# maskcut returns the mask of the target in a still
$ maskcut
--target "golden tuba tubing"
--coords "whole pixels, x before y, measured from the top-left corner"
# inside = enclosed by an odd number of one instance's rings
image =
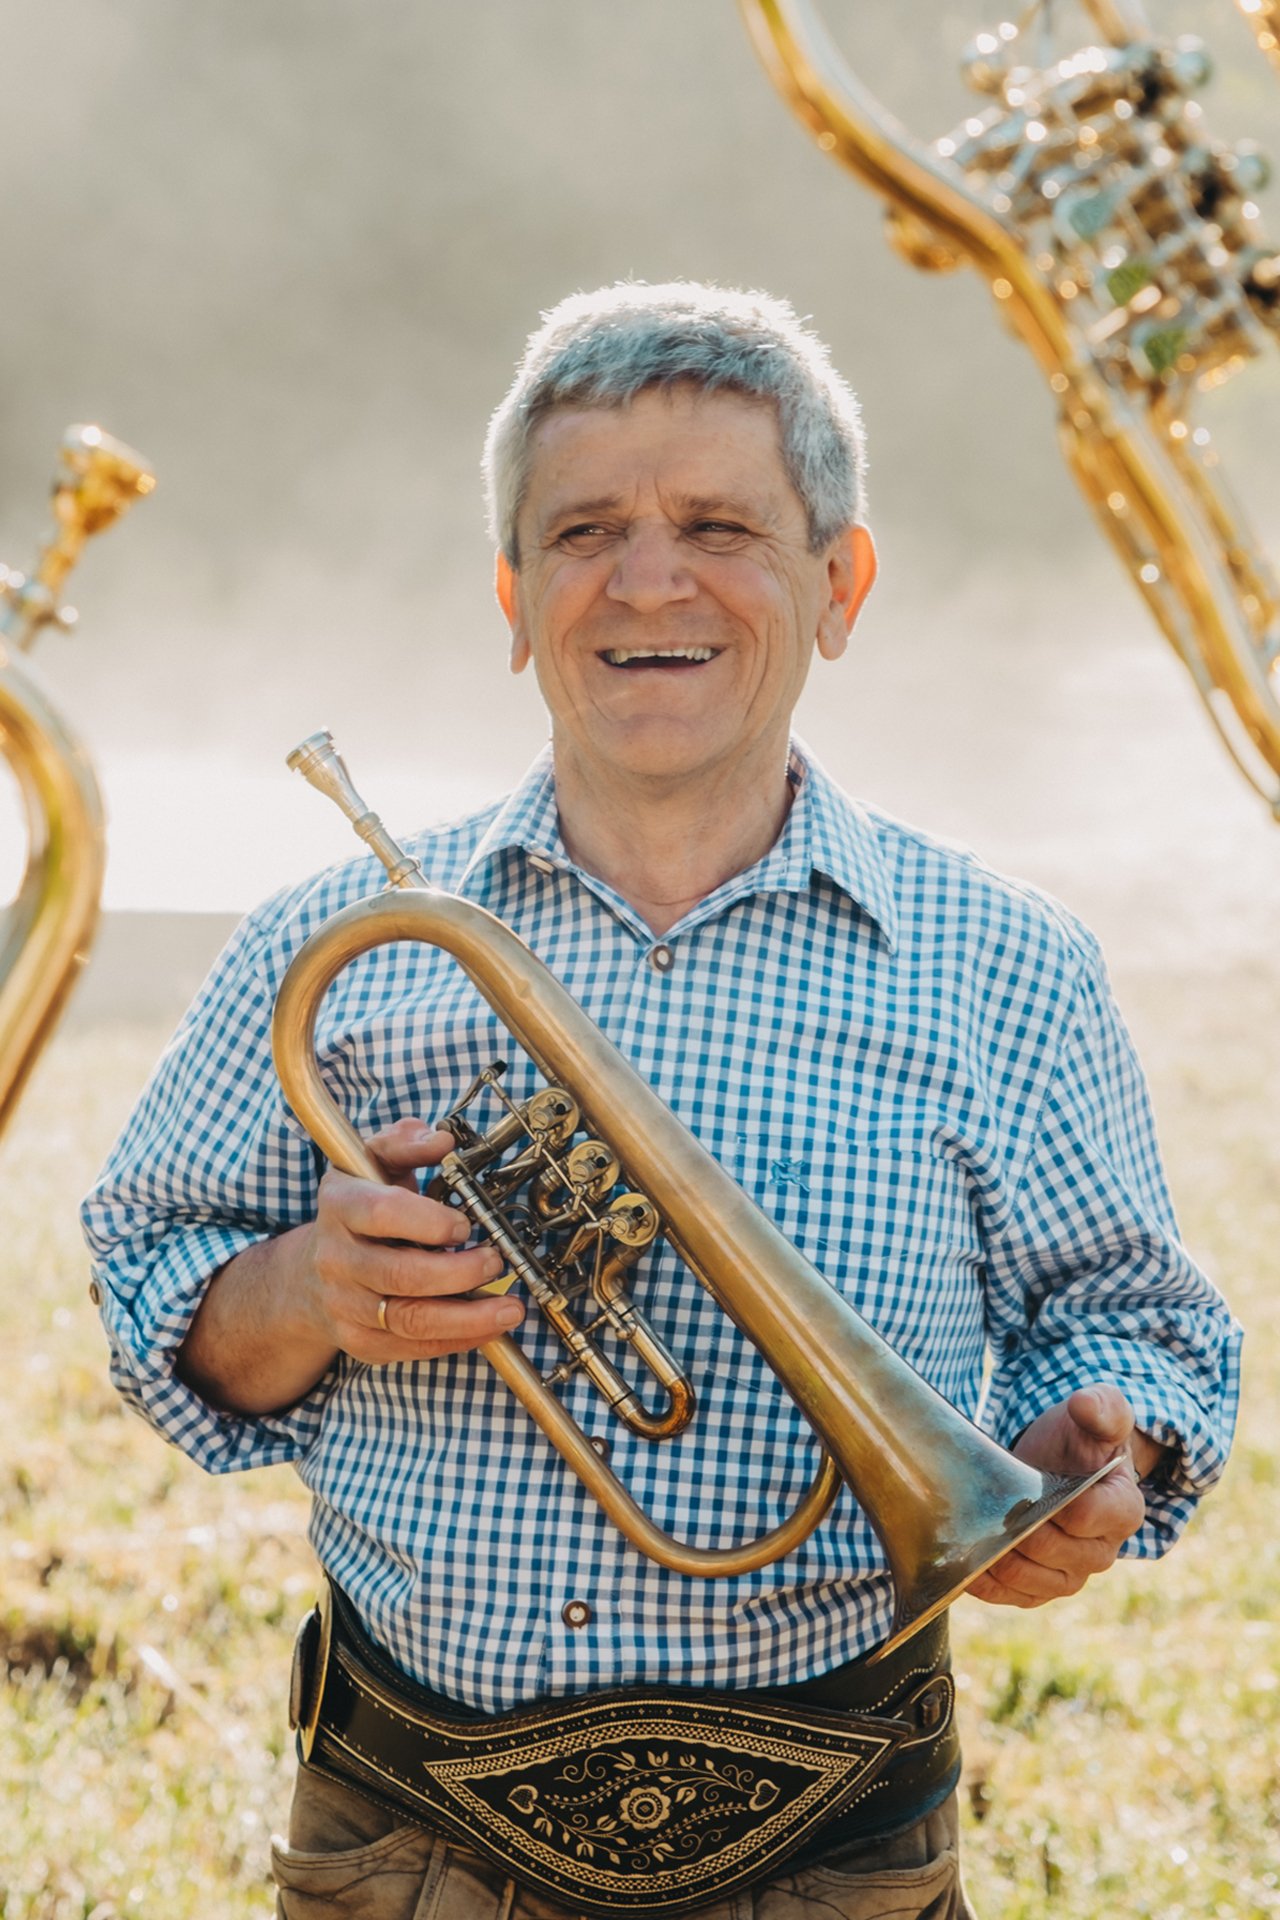
[[[86,538],[110,525],[134,499],[151,492],[155,479],[142,457],[93,426],[72,426],[62,440],[62,470],[53,486],[54,528],[31,577],[0,567],[0,749],[17,781],[27,826],[27,856],[20,887],[6,914],[0,945],[0,1131],[4,1128],[38,1054],[48,1038],[88,952],[96,924],[104,863],[105,838],[102,802],[93,767],[82,745],[16,657],[49,625],[69,630],[77,616],[59,603],[60,589]]]
[[[1233,150],[1207,136],[1196,92],[1213,70],[1199,42],[1164,39],[1149,27],[1141,0],[1080,0],[1093,37],[1060,57],[1051,42],[1052,9],[1035,7],[977,37],[965,56],[966,79],[981,99],[955,130],[927,145],[903,127],[848,67],[812,0],[738,0],[768,77],[818,143],[887,202],[889,239],[914,266],[940,272],[968,262],[986,277],[1004,322],[1031,350],[1056,400],[1060,446],[1078,486],[1162,630],[1189,672],[1205,709],[1238,767],[1280,820],[1280,581],[1224,481],[1208,428],[1195,423],[1196,401],[1250,360],[1274,352],[1280,324],[1280,256],[1265,241],[1250,194],[1267,180],[1267,161],[1246,143]],[[1264,52],[1280,68],[1280,0],[1238,0]]]
[[[332,1163],[351,1174],[381,1181],[387,1177],[325,1088],[315,1053],[315,1023],[325,991],[348,963],[380,944],[423,940],[450,952],[548,1080],[573,1092],[627,1172],[654,1199],[671,1245],[786,1386],[823,1443],[825,1454],[810,1492],[787,1521],[759,1540],[722,1550],[693,1547],[662,1533],[631,1498],[508,1335],[479,1349],[620,1530],[643,1553],[679,1573],[704,1577],[742,1573],[780,1558],[806,1538],[826,1515],[843,1478],[866,1513],[887,1554],[897,1600],[892,1634],[876,1657],[906,1639],[958,1597],[987,1567],[1110,1470],[1110,1463],[1084,1479],[1054,1476],[1018,1461],[957,1412],[900,1357],[790,1243],[635,1071],[525,944],[485,908],[432,887],[359,798],[328,734],[319,734],[295,751],[289,762],[338,803],[388,870],[392,888],[335,915],[303,945],[289,968],[276,1000],[272,1037],[277,1069],[289,1105]]]

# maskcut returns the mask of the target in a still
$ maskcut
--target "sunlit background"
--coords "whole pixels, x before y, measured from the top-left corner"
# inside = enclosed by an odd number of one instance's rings
[[[82,627],[41,641],[37,670],[96,761],[111,815],[106,922],[68,1018],[23,1096],[0,1169],[0,1347],[7,1364],[0,1472],[0,1914],[23,1920],[264,1920],[268,1831],[284,1824],[293,1768],[282,1702],[291,1627],[315,1590],[302,1491],[287,1470],[208,1480],[125,1413],[110,1391],[74,1210],[179,1010],[239,910],[355,848],[343,820],[283,767],[293,743],[329,724],[370,802],[398,829],[461,812],[511,785],[546,736],[535,686],[508,676],[477,482],[483,429],[540,308],[613,277],[702,276],[782,293],[811,319],[865,399],[882,576],[845,662],[816,668],[799,727],[847,787],[1057,892],[1101,933],[1148,1072],[1183,1231],[1247,1324],[1245,1411],[1230,1473],[1169,1563],[1125,1567],[1042,1616],[957,1608],[968,1873],[978,1912],[1037,1920],[1278,1920],[1280,1339],[1276,1331],[1280,1108],[1280,829],[1240,777],[1057,457],[1051,394],[973,273],[928,279],[890,252],[876,203],[804,135],[759,69],[732,0],[31,0],[4,13],[0,560],[31,565],[63,427],[94,419],[151,457],[159,489],[87,551],[69,587]],[[973,111],[957,67],[987,0],[822,0],[861,78],[925,139]],[[1280,89],[1230,0],[1148,0],[1160,24],[1209,36],[1220,70],[1203,101],[1209,130],[1280,152]],[[1280,344],[1203,407],[1255,529],[1280,548]],[[25,841],[0,760],[0,900],[21,873]],[[1280,198],[1271,190],[1262,216],[1280,245]]]
[[[148,453],[159,490],[87,553],[72,583],[82,630],[41,643],[39,669],[97,761],[111,814],[107,909],[228,913],[348,850],[344,823],[282,768],[289,746],[322,724],[334,727],[368,799],[398,828],[454,814],[511,785],[546,733],[534,685],[508,678],[476,471],[483,428],[537,312],[566,292],[615,278],[694,275],[774,290],[810,316],[865,399],[882,578],[846,662],[814,671],[800,730],[845,785],[1055,890],[1093,922],[1118,961],[1269,959],[1280,905],[1280,831],[1229,764],[1178,665],[1092,524],[1056,454],[1049,392],[973,273],[926,278],[889,251],[876,203],[803,135],[760,71],[731,0],[646,0],[641,6],[538,0],[469,7],[433,0],[273,0],[176,9],[160,0],[45,0],[9,13],[1,139],[6,173],[0,557],[21,567],[35,556],[53,453],[65,422],[89,417]],[[863,78],[923,137],[945,131],[970,108],[956,65],[982,10],[940,4],[925,35],[896,0],[833,0],[827,11]],[[1232,479],[1264,536],[1276,531],[1280,354],[1242,373],[1207,409]],[[1280,92],[1239,17],[1223,6],[1214,15],[1218,78],[1204,99],[1212,130],[1280,147]],[[3,877],[21,866],[19,820],[8,810]],[[1161,15],[1204,28],[1204,10],[1162,2]]]

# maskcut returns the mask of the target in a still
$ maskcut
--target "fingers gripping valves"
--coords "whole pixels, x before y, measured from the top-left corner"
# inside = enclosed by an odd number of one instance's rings
[[[577,1102],[561,1087],[545,1087],[521,1106],[512,1102],[499,1082],[507,1063],[498,1061],[479,1076],[455,1109],[441,1123],[457,1141],[429,1190],[433,1196],[461,1208],[503,1254],[509,1269],[484,1291],[504,1292],[519,1278],[567,1349],[567,1357],[547,1376],[548,1384],[562,1382],[582,1370],[628,1427],[651,1440],[671,1437],[688,1425],[695,1407],[692,1386],[624,1289],[627,1271],[658,1236],[661,1222],[655,1205],[641,1193],[617,1189],[622,1169],[605,1141],[588,1137],[573,1141],[581,1120]],[[666,1405],[658,1414],[649,1412],[596,1342],[605,1330],[631,1347],[665,1392]],[[488,1131],[477,1131],[463,1115],[487,1089],[506,1111]],[[587,1299],[594,1313],[586,1325],[574,1314],[573,1301]]]

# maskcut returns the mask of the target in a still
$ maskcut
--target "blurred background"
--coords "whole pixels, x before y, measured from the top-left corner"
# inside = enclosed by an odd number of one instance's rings
[[[267,1834],[285,1821],[294,1764],[282,1709],[288,1641],[315,1588],[303,1493],[287,1469],[210,1481],[127,1413],[110,1389],[74,1211],[176,1017],[239,911],[355,847],[345,824],[283,767],[296,740],[332,725],[369,800],[399,830],[458,813],[510,786],[546,736],[535,685],[508,677],[477,474],[484,427],[539,312],[569,291],[624,277],[702,276],[786,295],[824,337],[865,401],[882,577],[844,663],[817,667],[798,724],[847,787],[1058,893],[1100,932],[1147,1069],[1183,1232],[1249,1327],[1244,1416],[1229,1476],[1168,1564],[1124,1566],[1045,1617],[960,1604],[955,1639],[965,1730],[965,1843],[976,1909],[1001,1920],[1280,1920],[1280,1330],[1276,1318],[1280,1110],[1280,830],[1228,761],[1184,674],[1094,527],[1056,452],[1050,393],[973,273],[928,279],[889,250],[876,203],[808,140],[759,69],[732,0],[384,0],[358,7],[332,0],[43,0],[6,10],[4,301],[0,338],[0,558],[31,565],[62,428],[94,419],[153,460],[158,490],[86,553],[70,588],[82,628],[41,641],[37,670],[97,762],[111,815],[105,925],[69,1019],[41,1059],[0,1159],[0,1801],[0,1920],[267,1920]],[[826,0],[826,15],[864,81],[926,140],[972,111],[957,68],[984,1]],[[1160,25],[1207,36],[1219,70],[1203,101],[1210,131],[1280,150],[1280,89],[1230,0],[1151,0]],[[1280,350],[1203,405],[1232,482],[1274,552],[1280,511]],[[22,871],[22,823],[0,777],[0,899]],[[1263,224],[1280,243],[1280,205],[1269,191]]]
[[[799,727],[847,786],[1053,889],[1095,923],[1115,961],[1270,958],[1280,898],[1280,833],[1228,763],[1181,670],[1093,527],[1056,453],[1049,393],[975,274],[918,275],[884,243],[879,206],[804,135],[761,72],[731,0],[651,0],[634,7],[542,0],[474,7],[404,0],[354,10],[333,0],[226,0],[192,11],[149,0],[45,0],[8,15],[8,91],[0,136],[7,178],[0,555],[20,567],[34,556],[54,449],[66,421],[92,418],[148,453],[160,477],[156,495],[85,556],[72,585],[83,629],[42,642],[39,670],[96,757],[111,812],[109,912],[241,912],[269,889],[349,851],[343,823],[283,771],[286,750],[318,725],[334,726],[368,799],[399,828],[455,814],[512,784],[545,735],[535,686],[508,677],[476,470],[485,424],[538,313],[565,292],[620,277],[700,276],[773,290],[810,317],[865,400],[882,579],[845,663],[815,672]],[[970,111],[957,58],[986,15],[969,6],[833,0],[826,13],[862,76],[917,134],[931,139]],[[1212,131],[1280,146],[1280,92],[1238,14],[1161,0],[1161,23],[1209,29],[1219,74],[1204,98]],[[1280,354],[1215,395],[1205,414],[1262,535],[1276,530]],[[123,946],[113,919],[91,993],[150,993],[146,971],[183,947],[173,928]],[[8,880],[19,870],[17,817],[0,813]],[[194,936],[201,956],[222,923]],[[1263,217],[1280,234],[1274,190]]]

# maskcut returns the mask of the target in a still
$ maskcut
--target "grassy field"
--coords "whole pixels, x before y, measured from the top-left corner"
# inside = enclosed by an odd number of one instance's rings
[[[248,1920],[274,1911],[267,1880],[267,1835],[284,1821],[293,1770],[282,1701],[291,1631],[314,1591],[303,1501],[287,1471],[212,1483],[120,1409],[105,1381],[104,1349],[87,1288],[73,1209],[164,1036],[129,1028],[68,1033],[49,1050],[0,1156],[0,1336],[5,1400],[0,1465],[0,1920]],[[1074,1600],[1028,1616],[962,1603],[955,1625],[968,1766],[965,1791],[969,1890],[984,1920],[1211,1920],[1280,1916],[1280,1337],[1264,1311],[1280,1270],[1280,1182],[1276,1176],[1280,1071],[1280,981],[1239,971],[1211,978],[1123,981],[1123,997],[1147,1060],[1183,1227],[1250,1329],[1246,1413],[1229,1477],[1172,1557],[1159,1566],[1122,1567]]]

